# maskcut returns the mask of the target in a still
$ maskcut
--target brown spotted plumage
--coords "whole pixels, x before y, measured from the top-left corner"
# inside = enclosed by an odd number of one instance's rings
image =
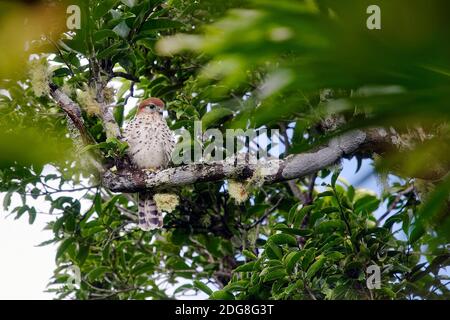
[[[173,135],[162,115],[164,104],[159,98],[148,98],[140,103],[135,117],[127,126],[124,133],[125,140],[129,145],[128,153],[135,166],[141,169],[159,170],[167,167],[171,159],[171,154],[174,147],[174,142]],[[139,225],[141,229],[146,230],[161,228],[163,224],[162,215],[153,199],[153,194],[143,192],[139,194],[138,208],[139,216]]]

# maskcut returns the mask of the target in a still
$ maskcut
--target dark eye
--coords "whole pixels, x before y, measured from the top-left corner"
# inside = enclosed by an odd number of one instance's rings
[[[157,107],[156,106],[152,104],[147,106],[148,107],[153,110]]]

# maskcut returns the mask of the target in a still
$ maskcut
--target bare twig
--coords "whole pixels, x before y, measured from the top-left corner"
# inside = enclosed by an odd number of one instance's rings
[[[404,190],[398,193],[395,199],[394,200],[387,209],[385,213],[382,215],[380,217],[376,222],[377,227],[391,212],[397,205],[400,201],[403,196],[408,194],[414,190],[414,185],[411,185]]]
[[[249,226],[245,227],[246,232],[247,231],[262,223],[278,206],[284,198],[282,197],[280,197],[276,203],[276,204],[274,205],[270,208],[266,209],[264,214],[256,221]]]

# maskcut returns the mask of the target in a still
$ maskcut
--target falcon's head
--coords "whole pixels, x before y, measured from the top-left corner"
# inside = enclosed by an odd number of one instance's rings
[[[149,113],[152,114],[161,114],[161,116],[165,106],[165,105],[163,101],[157,98],[149,98],[144,100],[140,103],[138,108],[137,115]]]

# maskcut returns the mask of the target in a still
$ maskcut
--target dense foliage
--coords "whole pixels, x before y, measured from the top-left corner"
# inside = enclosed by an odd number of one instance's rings
[[[56,218],[48,225],[55,237],[41,245],[57,243],[57,265],[50,288],[59,298],[98,299],[165,299],[200,291],[215,299],[449,299],[449,230],[450,226],[449,201],[450,180],[443,175],[429,179],[434,164],[444,171],[449,168],[448,126],[450,93],[448,1],[415,1],[241,0],[225,1],[203,0],[81,0],[81,29],[66,31],[57,20],[66,18],[65,7],[78,1],[23,5],[0,2],[0,39],[11,39],[5,33],[22,28],[16,19],[2,18],[30,15],[29,24],[43,27],[26,34],[34,38],[24,55],[19,36],[3,53],[13,65],[0,63],[0,191],[4,193],[3,208],[32,223],[43,210]],[[136,100],[151,96],[160,97],[167,103],[169,125],[173,130],[184,127],[192,132],[195,120],[203,120],[204,128],[277,128],[283,133],[283,154],[307,152],[344,131],[375,126],[395,129],[403,139],[397,142],[397,150],[379,155],[369,148],[354,157],[372,159],[385,185],[382,195],[356,188],[339,179],[339,164],[288,184],[247,185],[248,198],[239,203],[230,194],[227,181],[200,183],[173,190],[181,199],[178,208],[165,216],[163,230],[144,232],[138,229],[133,218],[137,210],[135,195],[114,193],[102,187],[99,176],[87,157],[94,155],[111,168],[127,147],[115,139],[108,139],[98,111],[100,99],[113,105],[115,119],[122,128],[135,113]],[[84,122],[96,147],[84,147],[78,132],[49,94],[49,80],[82,106]],[[366,7],[376,1],[382,8],[383,30],[366,29]],[[367,269],[372,264],[381,268],[381,289],[366,288]],[[67,286],[75,266],[80,269],[81,283]],[[22,205],[12,209],[11,198],[21,196]],[[26,65],[30,52],[36,60]],[[375,213],[387,212],[378,220]]]

